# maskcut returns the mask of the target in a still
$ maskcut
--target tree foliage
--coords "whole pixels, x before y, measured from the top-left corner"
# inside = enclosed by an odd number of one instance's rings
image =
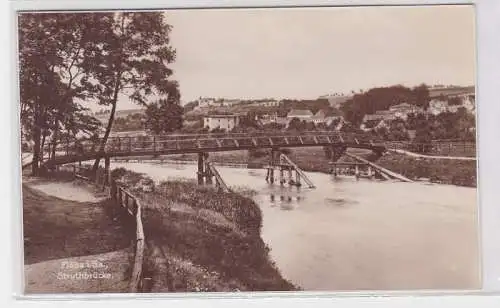
[[[148,105],[146,109],[145,120],[145,128],[150,131],[156,134],[167,133],[172,132],[178,130],[182,128],[182,120],[183,108],[175,101],[170,101],[165,99],[161,99],[156,102]]]
[[[175,60],[175,50],[170,46],[169,35],[171,28],[167,23],[164,14],[157,12],[108,12],[104,13],[23,13],[19,15],[19,63],[21,114],[23,137],[33,141],[33,172],[36,173],[44,150],[44,144],[49,138],[54,146],[61,140],[75,137],[82,132],[90,136],[95,134],[100,123],[90,115],[87,104],[96,102],[105,106],[111,106],[108,123],[104,136],[101,140],[98,150],[103,151],[113,125],[118,99],[120,94],[145,107],[153,97],[157,99],[162,98],[174,105],[180,101],[180,95],[177,83],[169,79],[173,72],[168,65]]]
[[[124,95],[136,103],[146,106],[151,97],[160,97],[165,98],[169,101],[180,101],[180,96],[177,83],[168,78],[174,73],[169,66],[175,59],[175,51],[170,45],[170,35],[171,27],[166,21],[164,14],[160,12],[120,12],[113,15],[111,26],[105,29],[107,39],[105,43],[97,44],[99,48],[100,62],[91,70],[92,77],[98,81],[99,95],[99,104],[106,105],[112,105],[107,127],[101,142],[99,151],[103,151],[112,127],[119,95]],[[99,167],[99,157],[94,164],[94,171]]]
[[[54,147],[62,137],[67,138],[69,134],[76,135],[80,130],[88,133],[96,129],[98,122],[88,116],[87,108],[80,103],[83,99],[91,98],[97,96],[97,90],[94,85],[88,82],[85,77],[89,70],[88,64],[98,65],[98,60],[93,57],[93,41],[101,35],[100,29],[106,26],[108,20],[105,14],[101,16],[95,14],[35,13],[37,14],[25,13],[19,15],[19,62],[21,117],[21,124],[26,137],[30,138],[33,142],[33,173],[38,173],[38,165],[43,155],[45,139],[51,136]]]
[[[347,121],[359,126],[363,118],[367,114],[374,114],[376,111],[389,109],[391,106],[403,103],[408,103],[427,109],[430,100],[428,87],[424,84],[423,84],[412,89],[399,85],[388,87],[373,88],[365,92],[356,94],[349,100],[343,104],[341,108]]]

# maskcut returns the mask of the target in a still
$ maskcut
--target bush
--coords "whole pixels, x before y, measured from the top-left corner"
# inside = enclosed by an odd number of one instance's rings
[[[265,149],[250,149],[249,152],[249,157],[252,158],[259,158],[264,157],[269,155],[269,151]]]

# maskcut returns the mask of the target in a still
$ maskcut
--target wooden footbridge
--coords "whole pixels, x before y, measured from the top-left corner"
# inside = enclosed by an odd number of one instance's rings
[[[380,154],[387,150],[383,141],[374,139],[372,135],[352,133],[343,133],[336,131],[313,131],[296,133],[289,132],[271,133],[237,134],[232,133],[220,134],[153,135],[135,135],[123,137],[108,137],[104,151],[98,151],[100,140],[76,140],[57,144],[55,151],[48,146],[43,150],[56,153],[55,157],[51,157],[42,164],[48,168],[54,168],[55,166],[101,158],[105,160],[105,167],[108,171],[111,158],[146,156],[158,156],[162,155],[196,153],[198,154],[198,183],[211,182],[214,175],[217,181],[222,181],[213,165],[208,160],[208,153],[213,152],[259,149],[272,149],[272,155],[283,148],[306,147],[330,147],[335,153],[344,153],[346,148],[354,148],[367,149]],[[296,171],[297,179],[301,177],[305,179],[304,173],[288,158],[284,158],[287,162],[287,168]],[[226,189],[225,184],[219,183]],[[312,183],[307,183],[312,187]]]

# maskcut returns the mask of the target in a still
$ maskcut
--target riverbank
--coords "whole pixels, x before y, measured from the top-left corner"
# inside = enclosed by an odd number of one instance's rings
[[[43,293],[105,293],[127,292],[130,259],[134,255],[130,249],[130,236],[127,232],[128,228],[122,224],[118,210],[110,201],[95,197],[85,184],[77,184],[73,182],[50,181],[43,179],[25,179],[22,186],[23,202],[23,225],[24,247],[25,292],[30,294]],[[105,268],[82,268],[68,265],[73,264],[94,264],[101,263]],[[107,278],[91,279],[84,275],[89,273],[105,274]]]
[[[196,183],[189,181],[171,181],[156,183],[146,176],[120,168],[113,170],[112,175],[140,200],[143,207],[143,223],[146,241],[145,275],[151,282],[146,292],[192,292],[203,291],[207,292],[256,291],[288,291],[297,289],[290,282],[283,279],[274,263],[269,259],[269,250],[261,238],[262,216],[260,208],[249,198],[237,193],[221,193],[210,187],[199,187]]]
[[[378,160],[377,164],[392,171],[399,173],[413,180],[420,180],[424,179],[432,183],[447,184],[469,187],[477,187],[477,166],[475,160],[457,160],[413,157],[397,153],[387,153]]]
[[[439,159],[423,158],[413,157],[398,153],[388,152],[376,161],[377,164],[392,171],[399,173],[412,180],[427,181],[432,183],[449,184],[468,187],[477,187],[477,180],[476,161],[470,160],[461,160]],[[329,173],[330,169],[329,161],[325,156],[323,149],[318,147],[293,148],[288,155],[303,171],[314,172]],[[218,163],[241,164],[247,164],[249,168],[262,168],[267,162],[268,156],[254,157],[250,156],[247,151],[236,151],[230,152],[210,153],[211,160]],[[370,151],[358,149],[348,149],[349,152],[373,161]],[[168,157],[172,159],[183,161],[193,161],[197,158],[193,153]],[[344,155],[339,161],[348,160]]]

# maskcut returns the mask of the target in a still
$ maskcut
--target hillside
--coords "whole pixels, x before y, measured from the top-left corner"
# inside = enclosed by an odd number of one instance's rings
[[[468,86],[466,87],[460,87],[440,88],[430,88],[429,90],[429,94],[430,98],[436,98],[442,95],[443,96],[455,95],[466,94],[474,94],[475,92],[475,86]]]

